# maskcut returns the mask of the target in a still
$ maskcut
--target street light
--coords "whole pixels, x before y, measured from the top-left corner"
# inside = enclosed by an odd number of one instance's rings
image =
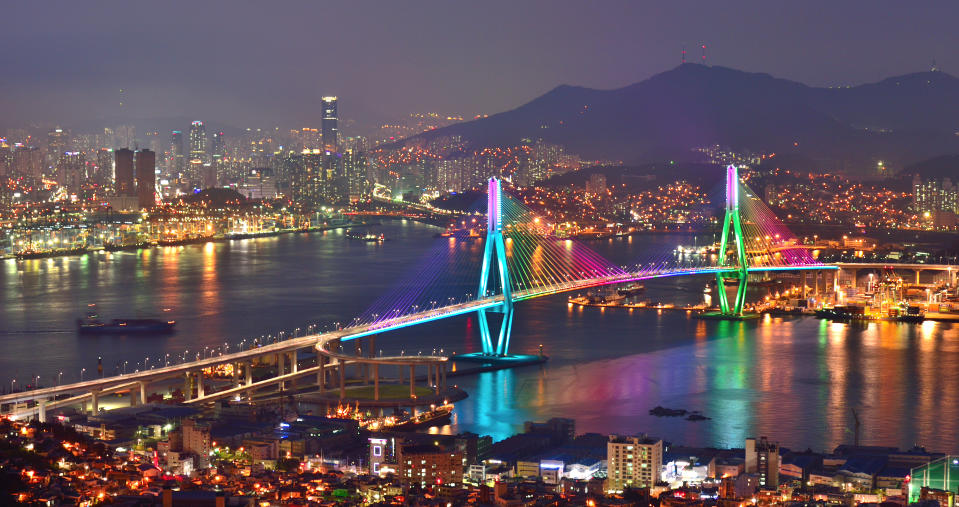
[[[84,380],[84,376],[86,369],[87,368],[82,368],[81,370],[80,381],[83,382]]]
[[[63,372],[62,370],[58,372],[57,386],[59,386],[61,384]]]
[[[10,392],[13,393],[15,388],[16,379],[12,379],[11,381],[11,385]]]

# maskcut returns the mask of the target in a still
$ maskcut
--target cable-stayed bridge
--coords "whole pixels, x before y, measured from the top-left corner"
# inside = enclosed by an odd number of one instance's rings
[[[631,266],[615,265],[579,242],[554,236],[554,226],[502,191],[499,179],[489,179],[487,199],[487,220],[482,259],[475,292],[458,299],[446,296],[451,285],[444,277],[452,273],[475,278],[475,272],[452,268],[456,249],[448,249],[412,272],[409,279],[389,294],[384,294],[369,310],[346,326],[330,332],[294,338],[228,354],[171,365],[157,366],[148,370],[15,393],[0,396],[3,413],[17,417],[35,416],[45,421],[47,410],[74,405],[88,406],[97,413],[102,395],[128,391],[131,404],[146,402],[149,384],[184,379],[187,404],[199,404],[228,398],[237,399],[268,388],[286,389],[306,379],[322,393],[338,387],[340,398],[345,397],[346,369],[350,367],[374,388],[374,401],[379,399],[380,366],[409,367],[410,398],[415,398],[416,368],[426,369],[427,384],[438,393],[446,389],[447,356],[374,356],[376,336],[391,331],[475,312],[478,317],[484,359],[508,358],[514,306],[527,299],[602,286],[675,276],[708,275],[716,277],[720,308],[716,318],[742,318],[749,273],[795,270],[825,270],[837,268],[819,263],[776,218],[772,212],[740,182],[735,166],[727,167],[722,236],[717,249],[679,258],[672,253]],[[208,393],[203,382],[203,370],[232,364],[232,378],[226,387]],[[275,366],[275,376],[254,380],[253,362],[266,358]],[[317,352],[317,363],[301,369],[296,353],[307,349]],[[355,353],[344,352],[349,341],[355,343]],[[726,285],[735,286],[735,296],[727,296]]]

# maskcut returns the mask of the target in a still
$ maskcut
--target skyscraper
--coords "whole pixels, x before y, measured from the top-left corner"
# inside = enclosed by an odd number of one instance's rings
[[[223,132],[217,132],[213,134],[211,146],[211,159],[210,166],[204,175],[205,188],[216,187],[221,177],[222,169],[222,163],[226,152],[225,141]]]
[[[202,121],[195,121],[191,123],[190,136],[190,150],[189,154],[191,162],[195,160],[199,160],[201,164],[206,161],[207,151],[207,140],[205,126]]]
[[[134,152],[126,147],[115,151],[115,191],[117,196],[126,197],[136,197],[134,183]]]
[[[188,188],[202,187],[203,182],[203,169],[204,165],[207,161],[207,140],[205,126],[202,121],[194,121],[191,125],[189,140],[189,155],[188,166],[185,171],[185,178]]]
[[[48,164],[51,166],[56,166],[60,159],[67,150],[67,145],[69,136],[68,132],[61,128],[58,127],[48,133]]]
[[[183,171],[185,166],[185,157],[183,135],[181,131],[175,130],[171,134],[171,140],[170,159],[168,169],[172,176],[179,177]]]
[[[322,98],[323,113],[322,118],[322,138],[325,151],[336,152],[338,143],[337,112],[337,97],[333,96],[327,96]]]
[[[114,157],[113,150],[108,148],[102,148],[96,151],[96,171],[94,177],[94,182],[102,186],[114,178],[113,167],[114,169]]]
[[[136,192],[138,199],[138,204],[140,208],[149,208],[155,204],[155,152],[146,149],[136,152]]]

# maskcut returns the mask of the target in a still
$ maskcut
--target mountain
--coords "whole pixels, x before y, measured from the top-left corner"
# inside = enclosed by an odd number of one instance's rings
[[[685,64],[641,82],[610,91],[563,85],[513,110],[427,132],[405,140],[411,144],[449,136],[460,136],[474,148],[515,145],[523,139],[538,139],[566,146],[569,151],[590,159],[623,160],[629,164],[688,154],[691,148],[716,144],[760,152],[794,153],[839,167],[870,168],[881,158],[890,167],[959,150],[959,79],[941,72],[925,72],[890,78],[877,83],[841,88],[818,88],[760,73],[749,73],[722,67]]]
[[[959,154],[939,156],[904,167],[897,175],[904,178],[911,178],[916,174],[920,175],[923,179],[940,179],[949,178],[954,182],[959,182]]]

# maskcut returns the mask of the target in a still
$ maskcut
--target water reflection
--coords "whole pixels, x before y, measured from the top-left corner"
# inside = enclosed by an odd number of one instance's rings
[[[472,431],[499,439],[521,430],[523,421],[574,416],[580,432],[647,433],[691,445],[742,445],[744,437],[765,435],[790,447],[824,449],[853,440],[853,408],[859,413],[863,443],[907,447],[919,442],[949,453],[959,444],[959,327],[931,321],[920,325],[877,323],[860,326],[803,318],[767,318],[747,322],[703,321],[681,312],[570,307],[562,295],[526,301],[516,307],[511,348],[516,352],[537,354],[541,343],[551,360],[545,365],[455,379],[470,395],[458,403],[451,423],[437,432]],[[118,365],[203,349],[322,321],[344,320],[360,314],[407,273],[433,245],[476,259],[482,254],[482,241],[433,240],[436,229],[411,223],[382,226],[391,241],[379,246],[347,241],[340,234],[310,234],[128,252],[90,254],[86,257],[5,262],[0,277],[0,385],[41,375],[46,384],[62,370],[64,381],[76,380],[82,367],[95,372],[96,357],[102,354],[107,372]],[[480,348],[475,316],[468,316],[392,333],[376,341],[379,349],[475,351]],[[89,302],[96,302],[104,317],[154,316],[167,307],[178,322],[179,333],[166,337],[78,337],[73,323]],[[616,264],[628,264],[645,250],[674,246],[678,238],[666,236],[589,244]],[[698,302],[706,279],[675,277],[647,283],[647,295],[652,301]],[[656,405],[700,411],[712,419],[698,422],[651,416],[648,411]],[[450,264],[465,292],[475,291],[473,272]]]

